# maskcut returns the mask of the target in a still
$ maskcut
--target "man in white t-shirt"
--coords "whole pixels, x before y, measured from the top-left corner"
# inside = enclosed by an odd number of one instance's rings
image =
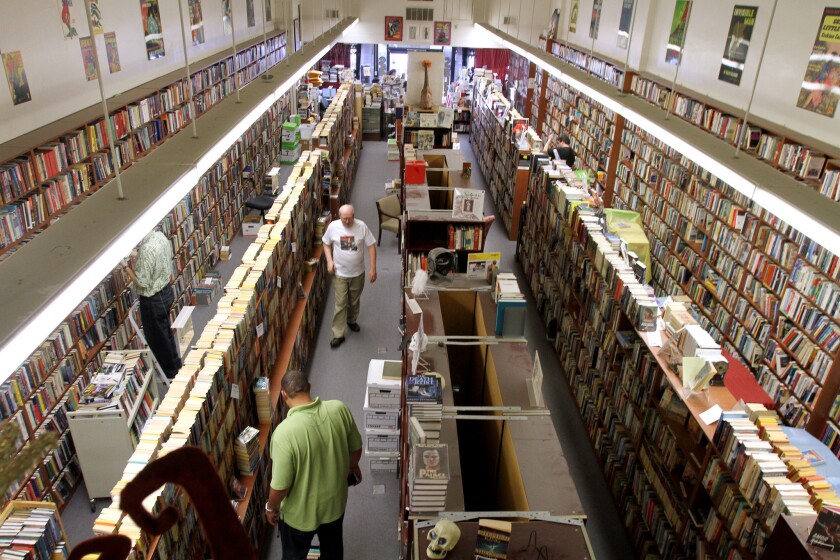
[[[334,276],[333,283],[335,295],[335,309],[332,325],[333,338],[329,346],[336,348],[344,342],[345,324],[354,332],[361,330],[358,322],[361,295],[364,287],[365,259],[364,250],[366,246],[370,257],[369,279],[372,284],[377,279],[376,264],[376,239],[366,224],[360,220],[356,220],[353,206],[348,204],[339,208],[339,220],[331,221],[322,238],[327,264],[328,272]]]

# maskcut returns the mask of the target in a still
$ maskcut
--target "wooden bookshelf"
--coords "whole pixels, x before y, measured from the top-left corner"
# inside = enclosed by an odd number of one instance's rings
[[[110,181],[115,176],[105,127],[112,126],[120,169],[125,170],[235,90],[237,85],[244,86],[265,70],[285,57],[285,33],[269,37],[264,45],[261,37],[240,45],[234,53],[232,48],[193,64],[196,69],[188,80],[179,72],[173,72],[107,100],[110,123],[105,123],[98,104],[78,112],[0,145],[0,200],[6,207],[0,215],[0,262],[37,234]],[[190,114],[188,87],[193,89],[196,115]],[[238,72],[234,75],[234,55]]]

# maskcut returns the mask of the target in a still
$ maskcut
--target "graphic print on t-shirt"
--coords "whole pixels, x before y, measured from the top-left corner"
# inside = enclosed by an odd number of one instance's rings
[[[340,247],[342,251],[357,252],[358,250],[358,246],[356,242],[355,236],[340,236]]]

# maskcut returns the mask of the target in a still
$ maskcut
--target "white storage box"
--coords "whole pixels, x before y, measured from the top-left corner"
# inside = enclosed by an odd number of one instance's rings
[[[366,430],[374,429],[379,430],[395,430],[399,431],[399,409],[380,409],[369,407],[369,395],[366,394],[363,408],[364,412]]]
[[[367,404],[370,408],[379,410],[386,409],[400,409],[401,381],[397,379],[386,379],[384,374],[393,372],[397,375],[401,374],[402,362],[397,360],[370,360],[367,379]]]
[[[370,468],[370,473],[385,472],[395,472],[398,470],[399,462],[399,457],[395,455],[396,456],[371,456],[369,460]]]
[[[395,430],[366,430],[364,435],[366,452],[370,454],[399,454],[399,433]]]

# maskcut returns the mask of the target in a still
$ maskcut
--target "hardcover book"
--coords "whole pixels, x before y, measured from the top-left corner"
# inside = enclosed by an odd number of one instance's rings
[[[430,375],[409,375],[406,379],[406,401],[410,403],[419,403],[421,402],[442,404],[442,385],[439,377]]]
[[[479,522],[474,558],[476,560],[501,560],[506,559],[510,540],[512,526],[511,522],[491,519],[480,519]]]
[[[435,485],[448,483],[450,476],[448,465],[448,444],[416,444],[413,450],[413,481],[414,485],[423,484],[431,484]]]

